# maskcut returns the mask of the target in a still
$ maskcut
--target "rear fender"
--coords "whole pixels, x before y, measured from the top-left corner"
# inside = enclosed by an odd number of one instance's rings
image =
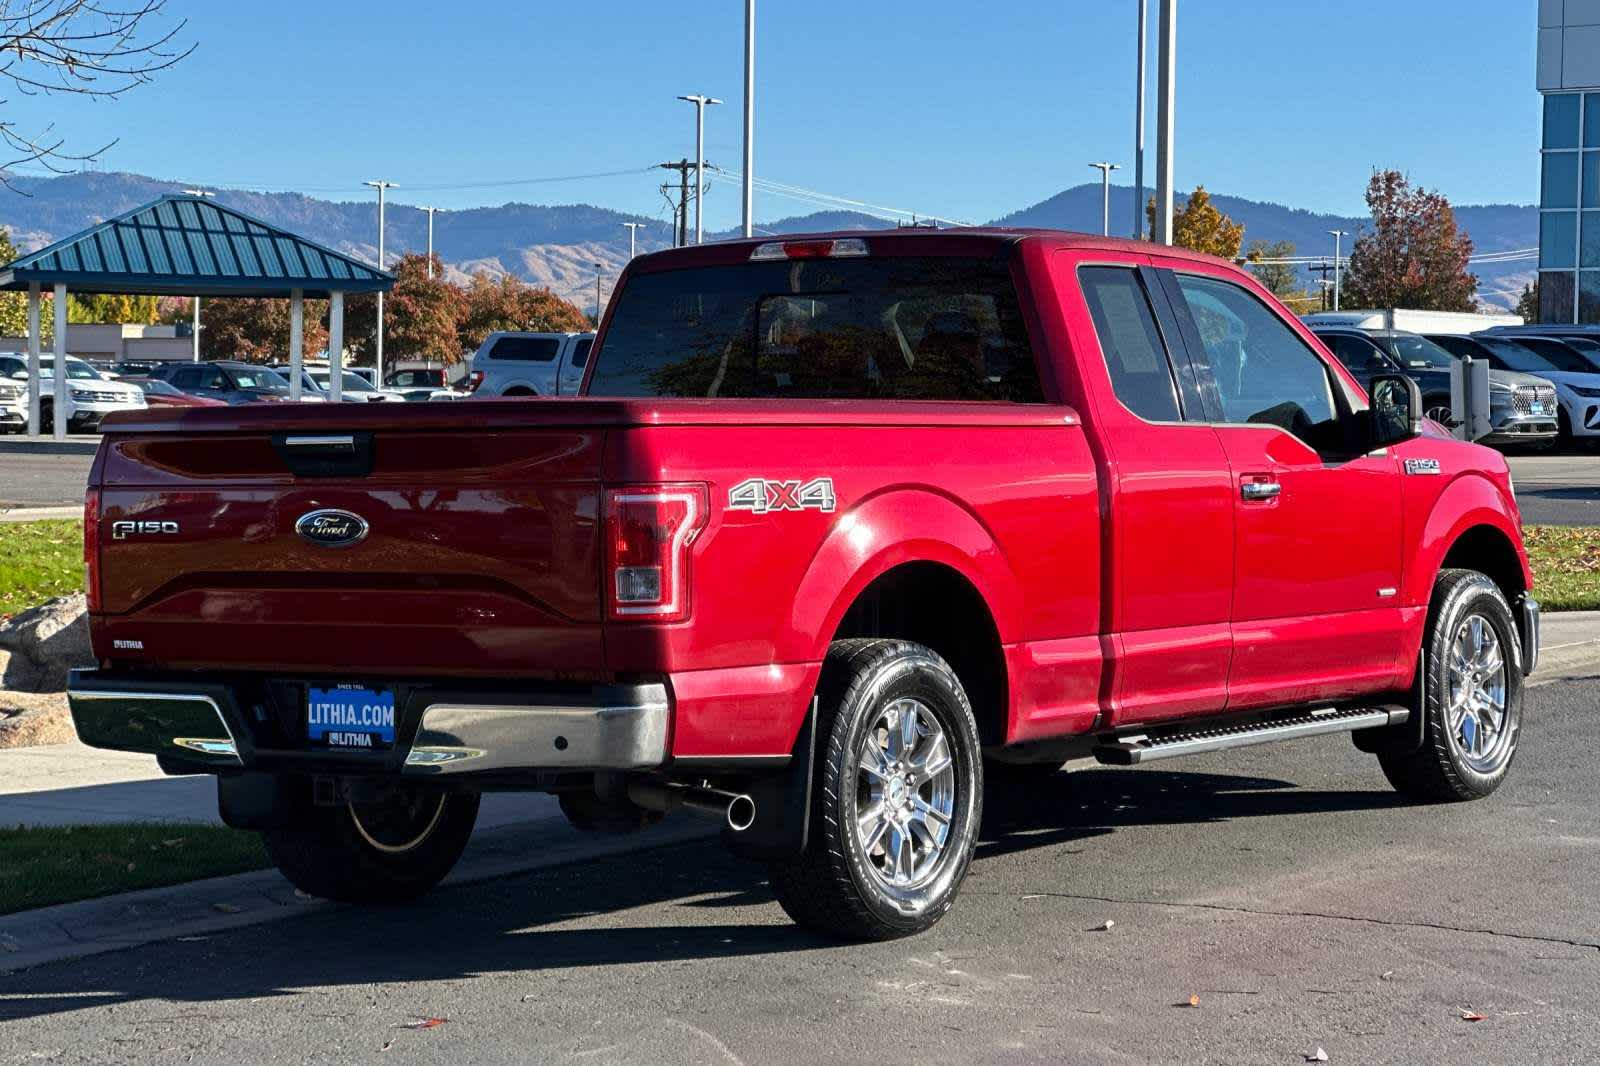
[[[999,545],[977,516],[956,501],[930,489],[893,489],[863,500],[836,523],[814,557],[795,596],[788,650],[795,653],[791,661],[820,661],[850,606],[873,581],[897,566],[914,562],[940,563],[963,575],[987,603],[1003,645],[1015,642],[1022,599],[1019,583]]]

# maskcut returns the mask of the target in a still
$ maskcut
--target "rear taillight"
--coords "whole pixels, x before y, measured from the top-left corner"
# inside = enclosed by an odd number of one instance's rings
[[[475,370],[470,372],[468,379],[468,392],[476,392],[482,384],[485,378],[485,372]]]
[[[99,561],[101,513],[101,494],[99,489],[88,489],[85,496],[83,526],[85,592],[88,612],[98,612],[101,603]]]
[[[625,487],[606,490],[605,573],[609,616],[614,619],[681,621],[689,616],[689,569],[691,544],[708,518],[707,496],[703,485],[654,485]]]

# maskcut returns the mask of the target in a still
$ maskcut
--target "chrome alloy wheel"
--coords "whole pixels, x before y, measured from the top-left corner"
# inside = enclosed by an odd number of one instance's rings
[[[863,736],[858,760],[857,789],[857,842],[876,878],[895,890],[916,889],[934,878],[946,849],[957,799],[954,759],[941,726],[929,708],[914,699],[900,698],[887,705]]]
[[[1435,406],[1425,410],[1424,416],[1449,429],[1453,420],[1453,410],[1448,406]]]
[[[1449,739],[1467,766],[1478,773],[1491,774],[1498,770],[1510,755],[1515,739],[1515,730],[1507,715],[1507,662],[1499,639],[1491,623],[1481,615],[1471,613],[1459,624],[1451,644],[1448,665],[1448,700],[1446,712]]]

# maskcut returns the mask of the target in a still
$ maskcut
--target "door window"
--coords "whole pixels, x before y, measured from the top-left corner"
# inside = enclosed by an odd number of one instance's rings
[[[1228,423],[1276,425],[1321,452],[1336,450],[1343,443],[1327,366],[1278,316],[1244,288],[1218,279],[1193,275],[1178,275],[1178,281],[1202,343],[1202,355],[1215,381],[1224,419]]]
[[[1114,267],[1085,267],[1079,271],[1080,285],[1087,301],[1117,399],[1129,410],[1149,422],[1181,422],[1173,371],[1147,296],[1134,269]]]
[[[1343,364],[1354,373],[1363,374],[1378,374],[1390,369],[1391,365],[1379,348],[1362,338],[1340,334],[1323,337]]]

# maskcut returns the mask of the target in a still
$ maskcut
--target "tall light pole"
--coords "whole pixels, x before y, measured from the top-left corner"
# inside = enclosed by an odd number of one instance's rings
[[[196,362],[200,361],[201,307],[201,299],[197,294],[193,299],[193,321],[192,325],[193,343],[192,360]],[[183,189],[184,194],[200,198],[214,198],[216,193],[200,189]]]
[[[598,262],[593,263],[596,273],[596,305],[595,324],[598,329],[602,313],[601,292],[603,263]]]
[[[636,222],[627,222],[620,224],[629,230],[630,236],[629,238],[630,242],[629,261],[636,256],[636,244],[637,230],[645,224]]]
[[[427,214],[427,278],[431,281],[434,277],[433,248],[434,222],[434,215],[437,209],[431,205],[423,208]]]
[[[1154,240],[1167,246],[1173,244],[1174,184],[1175,78],[1175,59],[1177,18],[1176,11],[1177,0],[1160,0],[1159,17],[1159,57],[1157,165],[1156,184],[1157,211]]]
[[[755,69],[755,0],[745,0],[745,74],[743,140],[742,199],[743,236],[749,238],[753,236],[753,160]]]
[[[691,94],[677,97],[681,100],[693,103],[696,108],[696,130],[695,241],[697,245],[703,243],[703,212],[702,208],[704,189],[704,114],[706,106],[722,104],[721,100],[700,94]]]
[[[1145,147],[1148,17],[1148,0],[1137,0],[1137,10],[1138,34],[1136,68],[1136,119],[1133,230],[1134,239],[1142,239],[1144,235],[1145,219],[1144,214],[1144,165]]]
[[[378,193],[378,266],[381,271],[385,268],[384,238],[385,234],[385,193],[387,189],[397,187],[395,182],[379,179],[364,182],[366,186],[374,187]],[[380,290],[377,294],[376,363],[377,384],[381,387],[384,380],[383,369],[384,327],[384,293]]]
[[[1102,234],[1109,237],[1109,175],[1112,170],[1120,169],[1120,165],[1108,162],[1092,162],[1087,165],[1102,171],[1102,189],[1103,211]]]
[[[1342,237],[1348,235],[1348,231],[1336,229],[1327,232],[1335,239],[1333,297],[1333,310],[1338,311],[1340,307],[1341,287],[1341,247]]]

